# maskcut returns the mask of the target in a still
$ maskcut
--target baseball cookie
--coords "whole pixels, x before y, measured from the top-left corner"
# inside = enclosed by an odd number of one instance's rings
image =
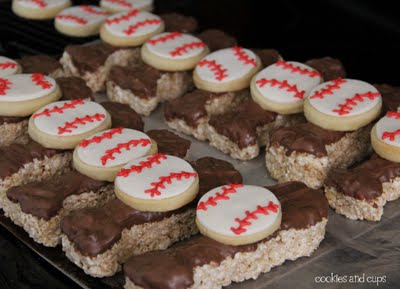
[[[304,113],[307,120],[323,128],[338,131],[354,131],[368,124],[378,117],[381,111],[382,103],[381,95],[375,87],[363,81],[350,79],[343,79],[339,78],[322,84],[314,88],[304,102]]]
[[[97,132],[105,130],[111,127],[111,118],[108,112],[100,104],[87,100],[77,99],[75,100],[54,102],[43,107],[31,116],[28,127],[28,132],[31,138],[45,147],[56,149],[73,149],[85,138]]]
[[[175,210],[193,201],[197,194],[199,189],[199,182],[198,175],[190,164],[183,159],[173,156],[161,154],[157,154],[146,157],[135,159],[119,171],[115,180],[115,192],[118,198],[129,206],[141,211],[152,211],[159,212]]]
[[[240,245],[254,243],[267,237],[273,233],[280,227],[282,216],[280,202],[272,192],[265,188],[256,186],[237,184],[233,184],[215,188],[204,195],[199,201],[196,212],[196,223],[199,229],[202,234],[222,243],[232,245]]]
[[[0,77],[21,73],[21,68],[17,62],[9,58],[2,56],[0,56]]]
[[[100,36],[103,41],[116,46],[140,46],[148,39],[154,35],[164,31],[164,23],[160,17],[151,13],[136,9],[128,12],[122,12],[108,17],[107,19],[100,29]]]
[[[68,7],[72,5],[70,0],[13,0],[12,5],[12,9],[15,14],[21,17],[29,19],[41,20],[50,19],[54,18],[59,12]]]
[[[133,10],[134,9],[139,9],[143,11],[147,11],[151,12],[153,9],[153,0],[101,0],[100,2],[100,6],[104,9],[111,13],[115,13]]]
[[[322,78],[319,72],[312,68],[304,64],[297,62],[279,61],[269,66],[257,74],[251,81],[251,93],[253,100],[266,110],[273,111],[282,114],[291,114],[298,113],[303,111],[303,100],[311,90],[322,82]]]
[[[256,72],[260,70],[261,66],[261,61],[257,55],[250,50],[239,47],[235,47],[219,50],[208,55],[197,63],[193,76],[194,82],[197,88],[214,92],[223,92],[236,91],[249,87],[251,79]]]
[[[75,149],[73,156],[73,161],[75,169],[85,175],[97,180],[101,180],[113,182],[118,171],[129,162],[135,159],[156,153],[157,151],[157,144],[148,136],[142,132],[136,130],[125,128],[116,128],[97,133],[81,141]]]
[[[23,117],[31,115],[34,112],[41,107],[51,102],[58,100],[61,96],[60,90],[54,79],[37,73],[35,74],[18,74],[0,78],[0,115],[5,116]]]
[[[61,33],[65,34],[69,36],[80,37],[85,37],[99,34],[100,25],[104,22],[108,15],[108,13],[103,9],[99,7],[90,5],[79,5],[81,6],[76,6],[65,9],[55,17],[55,28]]]
[[[151,66],[164,71],[184,71],[193,69],[196,65],[198,61],[208,54],[209,50],[206,44],[198,38],[191,35],[178,32],[167,32],[154,36],[145,42],[141,49],[141,53],[143,61]]]
[[[382,118],[375,124],[371,132],[371,143],[376,153],[383,158],[395,162],[400,162],[400,113],[398,112],[390,111]]]

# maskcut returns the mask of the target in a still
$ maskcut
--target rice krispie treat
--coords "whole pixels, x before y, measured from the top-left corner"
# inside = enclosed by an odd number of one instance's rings
[[[91,90],[86,84],[86,82],[81,78],[73,76],[68,76],[70,77],[62,77],[56,78],[56,81],[60,89],[62,98],[60,99],[62,100],[85,99],[87,99],[94,100],[92,91]]]
[[[163,19],[165,26],[165,31],[172,32],[191,33],[195,33],[198,29],[198,24],[197,20],[193,17],[184,15],[179,13],[171,12],[173,13],[166,13],[158,15]]]
[[[132,257],[124,264],[125,282],[125,289],[152,289],[161,288],[165,289],[188,288],[217,289],[228,285],[233,282],[241,282],[248,279],[255,279],[262,273],[270,271],[273,267],[281,265],[287,260],[293,260],[305,256],[310,256],[318,247],[325,235],[325,231],[328,215],[328,207],[327,202],[320,191],[311,190],[301,183],[291,182],[267,188],[275,194],[280,203],[282,212],[282,219],[280,227],[271,235],[257,242],[241,245],[228,245],[205,236],[199,235],[177,244],[166,250],[155,251]],[[258,218],[252,218],[248,223],[242,222],[242,231],[254,231],[251,226],[257,222]],[[264,209],[260,207],[257,211],[257,217],[265,212],[272,215],[275,208],[273,204]],[[219,199],[218,203],[222,203],[226,199]],[[226,220],[225,216],[219,219]]]
[[[21,67],[23,73],[40,73],[49,76],[53,78],[63,77],[63,70],[61,65],[57,59],[46,55],[33,55],[31,56],[25,56],[17,60],[17,61]]]
[[[197,229],[194,223],[195,203],[193,202],[175,210],[164,212],[145,212],[136,210],[117,199],[110,202],[103,207],[94,209],[88,209],[77,211],[63,219],[61,224],[63,235],[62,239],[63,249],[69,259],[91,276],[100,277],[111,276],[121,269],[121,264],[127,260],[130,256],[140,254],[150,250],[159,249],[165,249],[173,243],[187,238],[196,233]],[[198,175],[200,187],[200,196],[212,188],[211,186],[232,183],[240,183],[242,178],[239,172],[230,164],[221,160],[208,158],[198,160],[191,163]]]
[[[153,0],[101,0],[100,2],[100,6],[104,9],[110,13],[115,13],[132,10],[135,9],[139,9],[145,11],[152,11],[153,9]]]
[[[134,66],[141,62],[140,59],[140,51],[136,48],[124,48],[114,47],[105,43],[95,43],[97,44],[85,45],[71,45],[67,46],[60,60],[61,66],[62,64],[66,76],[77,76],[82,78],[92,90],[94,93],[105,89],[105,82],[109,69],[114,65],[127,65]]]
[[[325,81],[329,81],[334,80],[340,78],[345,78],[346,76],[346,72],[345,68],[340,60],[335,58],[329,57],[322,57],[324,58],[319,58],[307,60],[305,64],[315,69],[320,72],[324,80]]]
[[[201,39],[202,41],[206,43],[212,53],[213,52],[219,50],[236,46],[238,42],[236,38],[228,34],[221,30],[215,29],[207,29],[198,34],[197,33],[197,37]]]
[[[0,56],[0,77],[21,73],[22,70],[19,64],[15,60],[2,56]]]

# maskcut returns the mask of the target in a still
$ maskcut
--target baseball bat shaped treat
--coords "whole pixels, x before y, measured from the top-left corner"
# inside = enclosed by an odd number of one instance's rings
[[[188,288],[217,289],[235,282],[241,282],[248,279],[255,279],[262,273],[270,271],[273,267],[281,265],[287,260],[294,260],[298,258],[311,255],[318,247],[324,237],[328,214],[328,204],[321,191],[311,189],[299,182],[289,182],[266,188],[256,186],[237,184],[230,184],[214,188],[204,195],[198,203],[196,210],[196,222],[201,234],[174,245],[168,249],[155,251],[132,257],[124,264],[125,281],[125,289],[160,289],[181,289]]]

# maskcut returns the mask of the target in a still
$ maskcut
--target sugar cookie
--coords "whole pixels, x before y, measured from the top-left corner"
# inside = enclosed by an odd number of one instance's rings
[[[99,104],[88,100],[76,99],[75,100],[54,102],[43,107],[31,116],[29,121],[28,132],[31,138],[45,147],[57,149],[72,149],[85,138],[97,132],[102,131],[111,127],[111,118],[108,112]]]
[[[375,124],[371,132],[371,143],[373,148],[378,155],[388,160],[395,162],[400,162],[400,112],[390,111],[382,118]]]
[[[114,128],[90,136],[79,143],[74,152],[73,157],[74,168],[81,173],[97,180],[101,180],[113,182],[118,171],[129,162],[137,158],[153,154],[157,152],[157,144],[144,133],[136,130],[125,128]]]
[[[242,245],[256,242],[266,238],[277,230],[280,226],[282,217],[281,206],[279,201],[271,191],[265,188],[256,186],[237,184],[232,184],[224,186],[218,187],[203,195],[198,204],[196,212],[196,223],[199,229],[202,234],[222,243],[232,245]]]
[[[104,9],[111,13],[115,13],[133,10],[134,9],[139,9],[143,11],[147,11],[151,12],[153,9],[153,0],[101,0],[100,2],[100,6]]]
[[[34,112],[41,107],[51,102],[58,100],[61,96],[60,90],[54,79],[51,78],[42,74],[34,73],[36,74],[18,74],[0,78],[0,115],[7,116],[22,117],[31,115]]]
[[[191,35],[178,32],[166,32],[154,36],[145,42],[141,49],[141,53],[143,61],[151,66],[164,71],[180,71],[191,70],[196,66],[197,62],[209,53],[209,50],[206,44],[198,38]]]
[[[223,92],[242,90],[250,85],[250,81],[253,76],[261,67],[261,62],[258,56],[250,50],[239,47],[233,47],[216,51],[208,55],[200,61],[198,62],[193,75],[194,82],[197,88],[214,92]]]
[[[122,12],[108,17],[107,19],[100,29],[100,36],[103,41],[112,45],[119,46],[138,46],[143,44],[148,39],[154,35],[164,31],[164,22],[160,17],[154,14],[136,9],[128,12]]]
[[[85,37],[95,35],[99,33],[100,26],[105,20],[109,14],[103,9],[97,6],[87,5],[79,5],[81,6],[76,6],[65,9],[55,17],[55,28],[61,33],[65,34],[69,36],[80,37]]]
[[[197,195],[199,188],[199,182],[198,175],[190,164],[183,159],[173,156],[161,154],[156,154],[151,156],[135,159],[119,171],[115,180],[115,193],[119,199],[128,205],[138,210],[145,211],[154,211],[158,212],[175,210],[185,205],[193,200]]]
[[[313,88],[320,84],[322,80],[320,73],[314,69],[302,63],[291,61],[279,61],[269,66],[254,76],[251,82],[251,93],[253,100],[266,110],[273,111],[282,114],[291,114],[298,113],[303,111],[303,100]]]
[[[12,9],[15,14],[21,17],[29,19],[41,20],[50,19],[54,18],[59,12],[68,7],[72,5],[70,0],[13,0],[12,5]]]
[[[375,87],[363,81],[350,79],[343,79],[339,78],[322,84],[314,88],[304,102],[304,113],[307,120],[323,128],[338,131],[354,131],[368,124],[378,117],[381,111],[382,103],[381,95]]]
[[[0,77],[21,73],[21,68],[19,64],[15,61],[9,58],[2,56],[0,56]]]

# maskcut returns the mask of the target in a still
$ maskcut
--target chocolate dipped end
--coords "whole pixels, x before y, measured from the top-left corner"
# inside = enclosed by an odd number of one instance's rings
[[[11,123],[18,123],[24,120],[30,119],[28,118],[30,117],[18,117],[4,116],[0,116],[0,125]]]
[[[400,87],[398,87],[386,84],[374,84],[375,88],[381,93],[383,102],[382,115],[386,114],[389,111],[398,111],[400,106]]]
[[[163,154],[176,156],[180,158],[185,158],[191,145],[190,141],[186,139],[181,137],[174,133],[167,130],[151,130],[146,132],[149,137],[156,141],[159,153],[163,153]]]
[[[102,102],[101,104],[109,113],[111,117],[112,125],[113,128],[123,127],[124,128],[129,128],[141,131],[145,130],[144,129],[144,123],[140,115],[129,106],[130,105],[113,102],[108,101],[106,102]]]
[[[161,17],[165,24],[165,31],[169,32],[173,32],[192,33],[196,32],[198,28],[198,24],[197,20],[193,17],[189,16],[187,16],[177,13],[165,13],[158,15]]]
[[[264,67],[266,67],[273,64],[282,59],[282,58],[278,51],[274,49],[252,49],[252,51],[258,55]]]
[[[228,34],[221,30],[215,29],[207,29],[209,30],[205,30],[197,35],[197,37],[201,39],[204,43],[206,43],[209,48],[211,52],[226,48],[229,48],[237,45],[238,42],[236,38]]]
[[[17,60],[17,61],[21,67],[23,73],[39,73],[43,74],[48,75],[52,73],[58,69],[61,69],[62,67],[58,60],[54,58],[47,55],[34,55],[32,56],[25,56],[20,59]]]
[[[93,100],[93,94],[90,88],[87,86],[85,81],[81,78],[73,76],[69,77],[60,77],[56,79],[56,81],[60,89],[62,97],[62,100],[85,99],[88,99]]]
[[[324,58],[311,59],[305,62],[305,64],[315,69],[321,73],[323,78],[325,82],[328,81],[338,79],[339,77],[344,78],[346,78],[346,71],[344,66],[342,62],[338,59],[330,57],[322,57]]]

